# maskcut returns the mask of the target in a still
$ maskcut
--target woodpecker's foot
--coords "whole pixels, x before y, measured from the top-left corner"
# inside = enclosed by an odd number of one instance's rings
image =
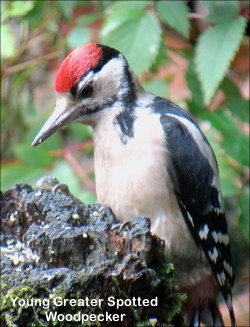
[[[70,194],[69,190],[67,185],[62,183],[60,183],[56,185],[55,186],[52,190],[52,192],[59,192],[67,194]]]
[[[130,221],[126,221],[122,223],[118,223],[111,227],[110,230],[112,231],[117,230],[119,234],[125,227],[130,226],[131,222],[130,224]]]
[[[55,177],[50,176],[46,176],[41,178],[36,182],[35,189],[47,189],[52,191],[53,192],[59,192],[63,193],[70,194],[69,190],[67,185],[59,182]]]

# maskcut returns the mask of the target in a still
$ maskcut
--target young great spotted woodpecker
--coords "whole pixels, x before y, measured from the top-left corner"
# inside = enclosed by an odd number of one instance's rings
[[[187,112],[175,104],[165,99],[146,92],[139,83],[138,79],[130,69],[125,58],[119,51],[104,45],[89,43],[74,50],[64,59],[56,75],[55,86],[57,97],[55,110],[33,141],[32,146],[38,145],[61,127],[72,122],[78,122],[92,126],[93,130],[96,186],[98,202],[109,206],[119,219],[125,221],[134,216],[143,215],[150,217],[152,232],[164,239],[167,256],[175,265],[175,280],[180,289],[186,292],[188,300],[184,308],[184,319],[192,326],[199,326],[202,320],[212,326],[224,326],[216,301],[217,294],[221,292],[226,302],[230,314],[232,327],[236,325],[232,304],[231,291],[234,281],[234,275],[227,226],[220,189],[217,163],[210,145],[198,126]]]

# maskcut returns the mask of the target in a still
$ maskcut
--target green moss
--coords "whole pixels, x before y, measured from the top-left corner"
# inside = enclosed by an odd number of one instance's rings
[[[21,285],[17,287],[12,288],[8,287],[10,288],[8,290],[7,285],[5,285],[5,292],[7,289],[7,293],[5,295],[1,295],[1,301],[0,312],[1,312],[7,309],[14,308],[13,305],[11,298],[16,298],[16,297],[20,299],[23,298],[27,299],[32,297],[36,292],[34,288],[28,286],[24,287]]]
[[[38,307],[37,308],[29,307],[25,305],[21,307],[19,306],[14,306],[11,298],[15,298],[27,300],[32,299],[36,296],[42,299],[44,298],[38,294],[42,291],[40,287],[36,290],[26,278],[20,286],[12,287],[5,283],[4,288],[2,288],[3,294],[1,294],[1,306],[0,304],[1,321],[9,327],[14,327],[19,326],[19,320],[22,316],[24,312],[28,310],[32,316],[33,322],[32,322],[26,326],[39,327],[46,327],[47,325],[40,321],[39,316],[40,312],[42,309]],[[48,289],[42,289],[43,293],[47,294]]]
[[[186,294],[184,294],[180,293],[174,283],[174,279],[173,274],[174,270],[174,266],[172,263],[168,263],[161,271],[160,273],[160,277],[163,284],[170,292],[169,298],[168,299],[169,307],[167,311],[167,315],[166,320],[169,322],[173,321],[174,317],[181,312],[181,310],[183,302],[185,302],[187,298]]]
[[[151,321],[147,322],[140,322],[136,324],[136,327],[152,327],[152,324],[149,322]]]
[[[9,313],[5,313],[3,316],[4,319],[2,320],[6,322],[7,327],[16,327],[18,326],[14,323],[14,319],[13,316]]]

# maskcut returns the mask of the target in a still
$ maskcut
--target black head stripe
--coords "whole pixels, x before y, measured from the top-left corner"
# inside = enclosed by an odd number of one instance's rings
[[[120,52],[119,51],[115,49],[104,45],[98,44],[97,45],[98,47],[102,49],[102,56],[93,70],[94,72],[98,72],[107,62],[114,58],[118,57],[120,54]]]

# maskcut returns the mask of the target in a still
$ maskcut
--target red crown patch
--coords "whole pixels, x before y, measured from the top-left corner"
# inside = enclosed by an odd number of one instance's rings
[[[102,50],[99,46],[94,43],[90,43],[85,45],[78,47],[69,53],[69,54],[62,62],[56,75],[54,87],[55,91],[64,93],[70,91],[71,88],[78,83],[82,75],[86,73],[95,67],[102,56]]]

